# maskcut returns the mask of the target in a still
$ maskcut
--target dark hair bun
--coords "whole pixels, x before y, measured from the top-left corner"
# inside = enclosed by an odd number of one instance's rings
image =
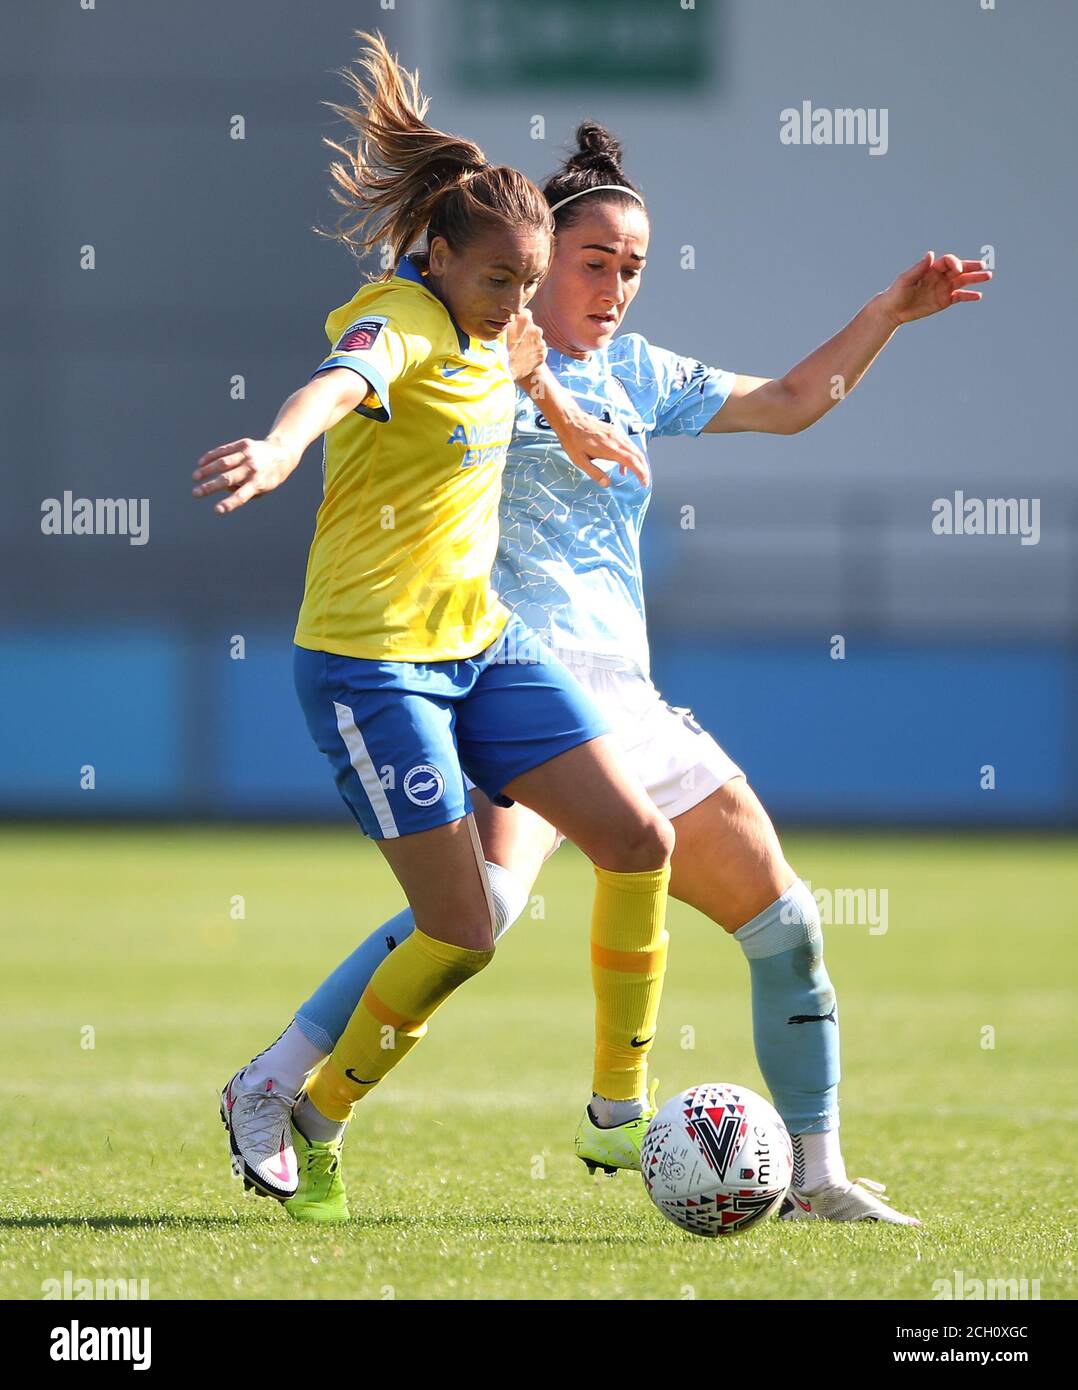
[[[586,121],[579,126],[576,132],[578,151],[569,158],[565,165],[565,172],[592,170],[624,177],[621,169],[622,147],[616,138],[604,127],[596,122]]]

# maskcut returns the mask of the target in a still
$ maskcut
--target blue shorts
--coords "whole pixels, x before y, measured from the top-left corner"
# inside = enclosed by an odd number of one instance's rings
[[[512,614],[499,638],[475,657],[430,663],[367,660],[294,647],[294,679],[312,738],[331,763],[340,794],[364,832],[374,839],[393,838],[451,823],[472,811],[463,773],[491,799],[504,806],[514,804],[501,792],[514,778],[575,747],[610,731],[590,696],[532,631]]]

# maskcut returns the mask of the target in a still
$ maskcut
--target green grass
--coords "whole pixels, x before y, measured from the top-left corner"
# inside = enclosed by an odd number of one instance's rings
[[[592,1006],[586,949],[591,870],[569,846],[544,871],[542,921],[524,916],[501,945],[496,962],[441,1010],[424,1045],[360,1109],[345,1152],[354,1219],[345,1229],[309,1230],[231,1179],[216,1093],[232,1070],[275,1037],[322,975],[372,926],[400,908],[397,888],[375,849],[351,831],[7,831],[0,854],[3,912],[2,1102],[10,1136],[0,1195],[0,1297],[39,1298],[46,1278],[149,1278],[151,1298],[932,1298],[935,1278],[1039,1278],[1042,1299],[1074,1298],[1072,1183],[1076,845],[1063,840],[800,836],[788,841],[790,859],[814,885],[887,888],[888,931],[838,924],[827,931],[827,957],[842,1009],[844,1149],[850,1173],[886,1181],[897,1204],[922,1216],[926,1228],[769,1222],[739,1238],[711,1243],[683,1234],[659,1216],[632,1175],[593,1183],[571,1152],[572,1134],[589,1090]],[[764,1090],[752,1051],[747,968],[738,947],[690,909],[671,905],[671,960],[653,1069],[666,1096],[696,1081],[730,1079]],[[245,919],[230,916],[233,895],[245,898]],[[981,1047],[984,1027],[995,1028],[995,1048]],[[83,1027],[95,1029],[93,1049],[82,1047]]]

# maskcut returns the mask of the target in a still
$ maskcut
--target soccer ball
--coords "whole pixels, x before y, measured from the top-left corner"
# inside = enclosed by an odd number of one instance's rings
[[[715,1082],[690,1088],[667,1102],[652,1119],[642,1144],[641,1171],[649,1195],[662,1214],[690,1233],[710,1237],[740,1233],[777,1210],[790,1185],[792,1173],[792,1144],[782,1119],[768,1102],[747,1087]]]

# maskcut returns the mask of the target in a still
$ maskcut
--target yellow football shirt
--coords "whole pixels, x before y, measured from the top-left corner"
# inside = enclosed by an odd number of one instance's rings
[[[405,256],[388,282],[371,282],[327,318],[326,331],[333,350],[316,371],[345,366],[363,375],[371,389],[360,406],[325,433],[323,498],[308,559],[304,596],[294,640],[301,647],[365,659],[430,662],[475,656],[498,637],[509,616],[489,582],[497,545],[501,476],[512,429],[516,395],[503,338],[487,343],[461,332],[443,302],[426,286],[421,264]]]

